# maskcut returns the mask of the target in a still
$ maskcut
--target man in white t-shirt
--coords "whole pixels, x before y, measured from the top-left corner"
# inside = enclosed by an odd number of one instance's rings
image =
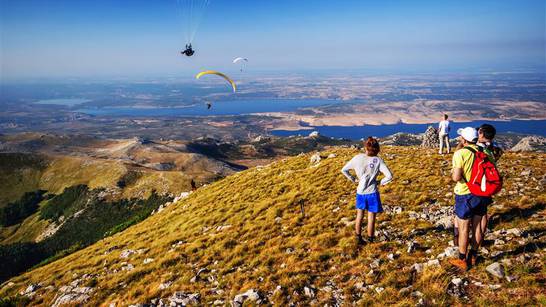
[[[440,145],[439,154],[443,154],[443,152],[444,144],[447,148],[447,153],[450,153],[449,133],[450,131],[450,122],[448,119],[448,115],[444,113],[444,118],[439,124],[439,129],[438,129]]]

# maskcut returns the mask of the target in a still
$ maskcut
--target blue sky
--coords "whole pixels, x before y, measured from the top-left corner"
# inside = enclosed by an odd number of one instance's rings
[[[545,1],[523,0],[475,1],[392,1],[338,0],[322,1],[270,0],[238,1],[211,0],[194,41],[197,55],[189,59],[177,54],[184,44],[184,30],[174,0],[0,0],[1,76],[3,80],[31,77],[98,76],[138,76],[172,74],[189,74],[201,69],[234,70],[231,60],[241,55],[250,59],[250,70],[354,69],[423,70],[532,67],[544,70],[546,49]]]

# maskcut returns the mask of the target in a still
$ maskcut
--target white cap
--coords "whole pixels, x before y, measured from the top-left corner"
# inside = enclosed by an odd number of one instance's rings
[[[471,127],[467,127],[463,128],[459,128],[457,131],[457,134],[461,136],[467,141],[472,142],[476,142],[478,138],[478,132],[475,128]]]

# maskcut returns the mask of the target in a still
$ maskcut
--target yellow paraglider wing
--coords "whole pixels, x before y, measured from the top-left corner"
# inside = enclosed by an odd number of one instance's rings
[[[233,92],[236,92],[237,88],[235,82],[230,78],[226,75],[222,73],[215,71],[211,70],[207,70],[199,73],[196,75],[196,79],[200,79],[201,76],[208,75],[210,74],[217,75],[223,78],[230,83],[233,89]]]

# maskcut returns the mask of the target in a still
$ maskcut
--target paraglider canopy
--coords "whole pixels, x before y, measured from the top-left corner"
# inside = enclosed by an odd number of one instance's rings
[[[233,62],[234,64],[239,62],[242,61],[248,62],[248,59],[240,57],[238,57],[234,59]]]
[[[207,75],[215,75],[219,76],[223,78],[228,82],[229,82],[232,88],[234,93],[236,92],[237,88],[235,82],[230,78],[226,75],[220,72],[211,70],[207,70],[199,73],[196,75],[196,79],[200,79],[202,76]]]
[[[241,73],[243,71],[243,67],[245,62],[248,62],[248,59],[246,58],[238,57],[233,60],[233,62],[234,64],[241,63],[240,69]]]

